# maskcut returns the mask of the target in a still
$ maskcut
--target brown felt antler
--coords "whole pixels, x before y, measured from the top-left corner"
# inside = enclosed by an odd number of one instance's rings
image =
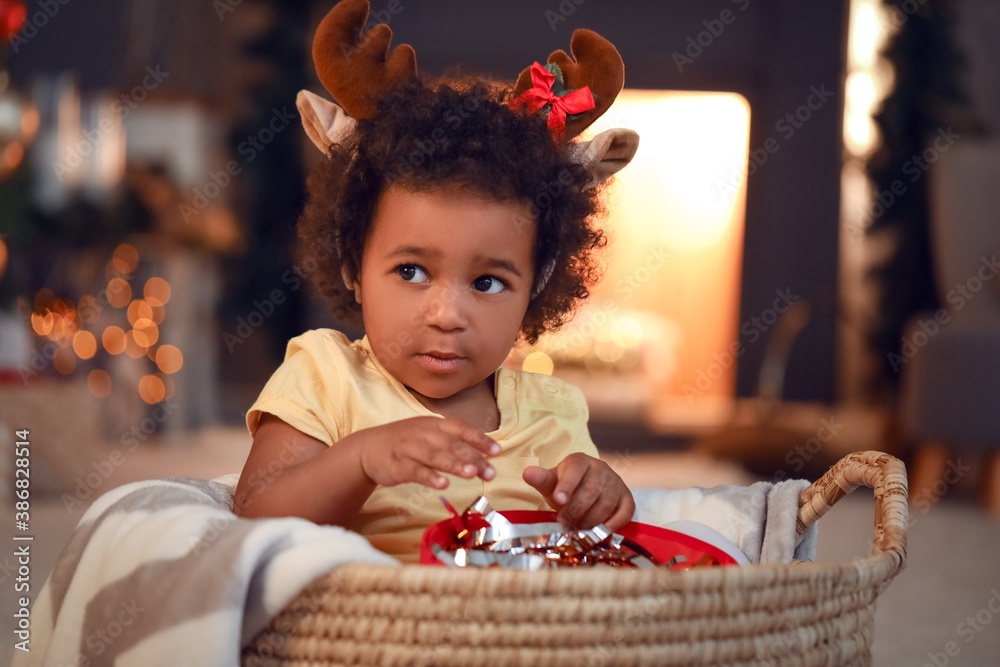
[[[567,141],[578,135],[609,109],[624,85],[624,66],[621,56],[612,43],[595,32],[585,29],[576,29],[571,38],[571,57],[559,49],[550,55],[547,62],[557,64],[562,71],[565,89],[573,90],[589,86],[595,101],[595,108],[569,118],[566,123],[565,137]],[[522,71],[516,83],[514,94],[517,98],[532,86],[530,67]]]
[[[342,0],[327,14],[318,27],[313,44],[313,57],[319,80],[349,115],[357,119],[374,117],[376,110],[376,101],[381,95],[403,83],[406,79],[416,76],[416,57],[413,48],[406,43],[390,50],[392,32],[389,26],[379,23],[363,34],[370,10],[368,0]]]
[[[356,120],[375,116],[377,98],[417,74],[414,48],[404,44],[390,50],[392,32],[386,24],[378,24],[365,33],[370,9],[368,0],[341,0],[320,23],[313,41],[313,58],[320,81],[343,108],[307,91],[300,92],[297,102],[307,134],[319,149],[326,153],[330,146],[341,142],[354,131]],[[588,86],[594,98],[595,108],[567,117],[565,131],[557,133],[561,140],[569,141],[581,133],[609,108],[624,86],[624,66],[621,56],[611,43],[593,31],[578,28],[571,37],[571,57],[561,50],[551,53],[548,62],[557,64],[562,72],[565,90],[572,91]],[[603,182],[631,161],[638,147],[638,135],[632,130],[612,129],[603,132],[590,141],[573,143],[572,154],[592,175],[588,188]],[[515,86],[514,97],[519,97],[533,85],[530,66],[522,72]]]

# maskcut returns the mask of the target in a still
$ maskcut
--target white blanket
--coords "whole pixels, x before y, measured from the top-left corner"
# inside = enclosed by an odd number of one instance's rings
[[[632,491],[636,504],[635,521],[660,526],[677,521],[694,521],[711,527],[735,544],[747,557],[751,563],[788,563],[793,560],[814,561],[819,527],[816,523],[805,532],[800,541],[795,538],[800,493],[810,483],[806,480],[787,480],[779,483],[759,482],[747,487],[737,486],[719,486],[708,489],[695,487],[679,490],[636,489]]]
[[[97,500],[81,520],[32,608],[30,652],[14,650],[13,666],[88,667],[113,664],[121,667],[196,666],[238,666],[241,649],[311,581],[341,564],[357,560],[398,566],[398,561],[372,548],[362,536],[338,527],[320,526],[301,519],[244,520],[235,517],[231,510],[236,474],[210,482],[183,478],[134,483],[112,490]],[[747,487],[722,487],[676,491],[636,490],[636,520],[660,525],[680,519],[698,521],[714,528],[740,547],[752,562],[787,562],[793,558],[811,560],[815,551],[815,525],[796,549],[794,536],[798,494],[807,482],[792,481],[774,485],[762,483]]]

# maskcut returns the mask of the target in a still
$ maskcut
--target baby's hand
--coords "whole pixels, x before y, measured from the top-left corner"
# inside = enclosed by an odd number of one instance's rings
[[[523,471],[523,479],[541,493],[551,507],[557,510],[560,522],[569,529],[588,529],[603,522],[612,532],[620,529],[630,521],[636,507],[631,492],[620,477],[605,462],[581,453],[575,453],[568,456],[552,469],[530,466]]]
[[[478,430],[459,420],[430,417],[415,417],[356,432],[350,437],[364,440],[358,444],[363,472],[375,483],[382,486],[391,486],[412,481],[437,489],[445,489],[449,484],[442,472],[468,478],[479,477],[488,481],[496,475],[495,469],[487,463],[484,455],[497,455],[501,450],[499,444]]]

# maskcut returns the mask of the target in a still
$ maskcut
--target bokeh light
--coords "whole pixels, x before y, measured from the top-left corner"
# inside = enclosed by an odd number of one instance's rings
[[[127,243],[122,243],[114,250],[111,262],[111,266],[118,275],[129,275],[134,271],[138,265],[139,255],[135,247]]]
[[[99,369],[94,369],[89,372],[87,379],[88,388],[92,395],[99,398],[103,398],[107,396],[111,393],[112,385],[112,381],[110,376],[106,371]]]
[[[136,299],[129,304],[127,310],[127,316],[128,322],[134,326],[139,319],[153,320],[154,312],[152,307],[144,300],[140,299]]]
[[[162,345],[156,349],[155,362],[162,373],[171,374],[175,373],[181,369],[183,365],[183,356],[181,350],[175,346],[171,345]]]
[[[159,334],[158,327],[152,320],[143,318],[136,321],[133,326],[132,334],[136,343],[143,348],[149,348],[157,342]]]
[[[32,328],[37,335],[42,336],[47,336],[53,329],[55,317],[51,312],[46,309],[44,313],[32,312],[30,317]]]
[[[547,353],[536,351],[527,355],[521,364],[524,371],[538,373],[547,375],[551,375],[554,369],[554,364],[552,359]]]
[[[114,278],[109,281],[106,293],[109,304],[116,308],[125,308],[131,301],[132,292],[130,284],[125,280],[121,278]]]
[[[7,245],[1,237],[0,239],[0,278],[2,278],[7,266],[8,260],[8,252]]]
[[[171,289],[167,281],[159,277],[151,277],[145,284],[143,292],[144,298],[153,306],[160,306],[164,305],[169,301],[171,294]]]
[[[77,356],[81,359],[91,359],[96,354],[97,348],[97,344],[96,339],[91,332],[84,330],[80,330],[74,334],[72,343],[73,349]]]
[[[138,388],[141,399],[150,405],[158,403],[164,399],[166,395],[165,387],[163,381],[157,375],[146,375],[139,379]]]
[[[5,12],[4,22],[0,29],[0,37],[11,40],[11,43],[15,43],[14,38],[21,29],[28,13],[25,4],[11,3],[6,3],[9,5],[4,8]]]
[[[126,335],[124,330],[117,326],[112,325],[107,327],[102,334],[102,343],[106,351],[113,355],[121,354],[126,348]]]
[[[70,303],[59,298],[50,303],[48,307],[42,310],[41,320],[37,322],[38,326],[33,321],[33,327],[35,331],[53,341],[58,342],[64,341],[71,342],[74,334],[80,327],[80,316]]]
[[[614,343],[623,348],[628,348],[638,344],[642,337],[642,329],[640,323],[635,319],[631,317],[622,317],[615,320],[612,328],[611,339]]]

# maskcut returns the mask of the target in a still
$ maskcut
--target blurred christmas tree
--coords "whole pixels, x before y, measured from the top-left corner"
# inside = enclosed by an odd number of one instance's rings
[[[882,54],[894,71],[894,87],[874,118],[881,135],[881,144],[869,160],[867,170],[874,192],[887,192],[893,190],[893,182],[906,175],[907,164],[922,155],[941,129],[950,128],[964,136],[976,134],[980,128],[973,116],[969,99],[959,86],[964,59],[955,42],[956,5],[944,0],[927,0],[914,11],[912,0],[884,0],[886,13],[898,28]],[[873,219],[868,229],[868,235],[890,239],[893,249],[883,261],[870,269],[868,276],[880,286],[878,305],[879,318],[874,325],[872,341],[882,361],[883,377],[894,387],[900,376],[890,367],[889,354],[899,355],[905,324],[915,313],[939,309],[941,305],[936,291],[930,242],[929,179],[923,173],[879,216]]]

